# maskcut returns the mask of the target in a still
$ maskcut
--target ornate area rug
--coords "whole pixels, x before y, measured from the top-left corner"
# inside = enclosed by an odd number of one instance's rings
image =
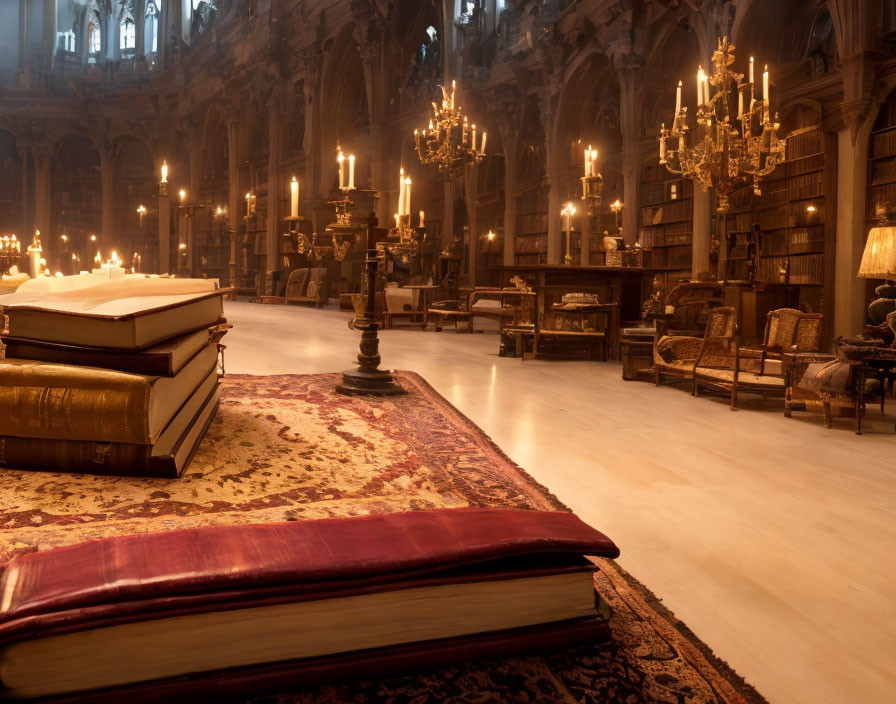
[[[414,373],[398,374],[407,396],[379,399],[346,397],[333,392],[338,375],[267,376],[230,376],[226,378],[221,409],[193,463],[179,481],[0,471],[0,563],[17,554],[103,537],[214,524],[241,524],[463,506],[492,506],[528,509],[566,510],[559,501],[507,458],[482,432]],[[612,561],[600,560],[595,585],[614,611],[611,641],[549,655],[481,662],[379,681],[349,683],[263,698],[254,701],[290,703],[385,702],[416,704],[491,702],[548,703],[756,703],[766,701],[713,654],[653,596]]]

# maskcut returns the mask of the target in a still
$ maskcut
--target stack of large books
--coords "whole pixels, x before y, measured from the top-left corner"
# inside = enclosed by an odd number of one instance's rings
[[[123,281],[54,293],[21,291],[0,299],[8,324],[0,337],[6,348],[0,365],[0,468],[132,476],[179,477],[191,460],[215,414],[219,400],[219,342],[229,327],[223,317],[222,291],[209,281],[142,279],[123,287]]]

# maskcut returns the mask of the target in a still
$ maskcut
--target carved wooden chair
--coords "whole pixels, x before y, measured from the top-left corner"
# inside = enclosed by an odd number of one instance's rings
[[[729,394],[731,410],[737,410],[739,393],[745,392],[785,398],[788,383],[782,361],[784,354],[795,352],[817,352],[820,340],[821,315],[803,313],[794,309],[779,309],[768,313],[762,344],[759,349],[743,348],[737,340],[721,339],[708,339],[695,365],[693,380],[693,395],[698,396],[702,387]]]
[[[659,387],[664,377],[672,377],[681,380],[693,380],[696,363],[704,353],[704,348],[708,339],[718,342],[728,339],[733,343],[736,318],[736,310],[730,307],[718,307],[707,310],[707,320],[703,337],[672,335],[663,336],[655,342],[653,354],[655,382]]]
[[[309,272],[309,268],[300,268],[291,272],[288,278],[285,295],[287,301],[297,300],[303,295],[308,278]]]

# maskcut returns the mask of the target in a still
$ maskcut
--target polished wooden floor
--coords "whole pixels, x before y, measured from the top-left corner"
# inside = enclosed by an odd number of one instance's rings
[[[583,518],[612,537],[622,548],[621,564],[656,593],[695,632],[772,702],[884,704],[896,701],[896,443],[892,422],[872,413],[864,436],[854,436],[850,420],[835,420],[834,429],[824,430],[820,416],[801,413],[785,420],[777,403],[743,399],[743,409],[732,413],[723,399],[693,398],[681,389],[622,381],[618,364],[525,361],[497,357],[498,335],[438,333],[407,329],[386,331],[381,335],[384,367],[415,370],[492,437],[514,459]],[[225,314],[236,327],[226,339],[228,372],[264,374],[330,372],[350,367],[357,352],[358,333],[347,330],[348,314],[340,311],[228,303]]]

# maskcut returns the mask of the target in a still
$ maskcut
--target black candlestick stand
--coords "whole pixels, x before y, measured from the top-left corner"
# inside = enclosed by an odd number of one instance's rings
[[[362,331],[358,358],[358,368],[343,372],[343,381],[336,388],[337,392],[349,395],[397,395],[407,393],[402,387],[395,382],[390,372],[379,369],[380,362],[378,333],[379,325],[376,318],[376,287],[378,264],[376,244],[376,227],[378,223],[375,214],[371,213],[368,218],[366,267],[367,273],[367,299],[363,316],[355,322],[355,328]]]

